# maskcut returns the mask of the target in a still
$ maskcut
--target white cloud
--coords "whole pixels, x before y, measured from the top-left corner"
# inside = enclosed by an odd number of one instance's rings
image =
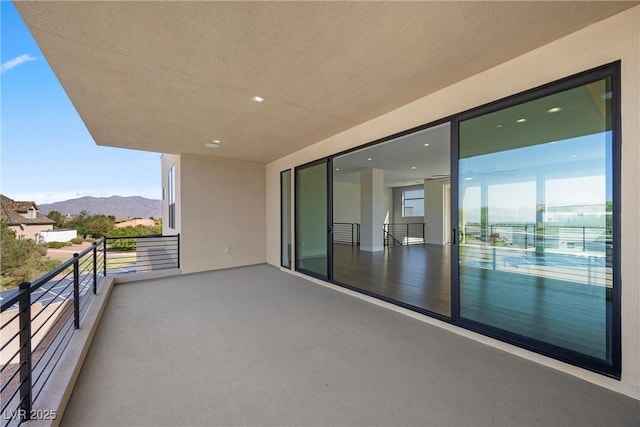
[[[24,54],[17,57],[7,61],[2,64],[0,68],[1,72],[4,73],[24,63],[37,60],[37,58],[32,56],[28,54]]]

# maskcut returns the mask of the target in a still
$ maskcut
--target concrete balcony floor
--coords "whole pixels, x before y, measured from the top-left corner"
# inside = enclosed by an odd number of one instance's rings
[[[465,426],[640,425],[640,405],[638,401],[401,314],[315,284],[264,265],[116,285],[61,423],[66,426],[171,425],[226,425]]]

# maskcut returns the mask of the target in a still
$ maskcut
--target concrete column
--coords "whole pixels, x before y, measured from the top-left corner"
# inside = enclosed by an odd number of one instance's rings
[[[441,245],[445,243],[446,239],[445,234],[445,208],[444,204],[445,194],[445,183],[435,180],[424,180],[424,193],[425,243]]]
[[[368,168],[360,170],[361,177],[360,181],[361,201],[361,240],[360,249],[364,251],[374,252],[384,250],[383,241],[383,228],[386,212],[386,207],[384,195],[384,171],[377,169]]]

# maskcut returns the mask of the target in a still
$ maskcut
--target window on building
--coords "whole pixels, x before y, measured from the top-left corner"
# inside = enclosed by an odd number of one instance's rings
[[[27,218],[36,218],[36,212],[34,208],[32,207],[28,209],[27,214]]]
[[[408,189],[402,191],[402,196],[403,217],[419,217],[424,216],[424,188],[416,188],[412,189]]]
[[[168,180],[168,224],[169,228],[176,229],[175,220],[175,201],[176,197],[175,192],[175,164],[169,169]]]

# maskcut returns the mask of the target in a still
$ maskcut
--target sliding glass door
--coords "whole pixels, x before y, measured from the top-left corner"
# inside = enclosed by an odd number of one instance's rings
[[[459,122],[458,202],[459,241],[459,315],[462,322],[508,340],[610,373],[615,372],[616,341],[614,308],[615,294],[614,248],[618,244],[615,238],[614,183],[615,136],[613,73],[601,72],[594,77],[583,76],[580,83],[567,82],[555,94],[547,87],[545,95],[518,103],[469,114]]]
[[[296,270],[325,280],[329,278],[330,265],[329,250],[329,238],[330,234],[328,208],[328,202],[330,198],[328,183],[328,158],[295,168],[295,186],[296,248],[295,252],[296,264]]]
[[[291,269],[291,187],[291,171],[289,168],[288,170],[282,171],[280,175],[281,195],[281,266],[287,268]]]
[[[334,157],[332,169],[333,179],[333,280],[337,283],[440,317],[451,318],[451,299],[450,258],[451,246],[450,170],[451,124],[447,122],[410,132]]]

